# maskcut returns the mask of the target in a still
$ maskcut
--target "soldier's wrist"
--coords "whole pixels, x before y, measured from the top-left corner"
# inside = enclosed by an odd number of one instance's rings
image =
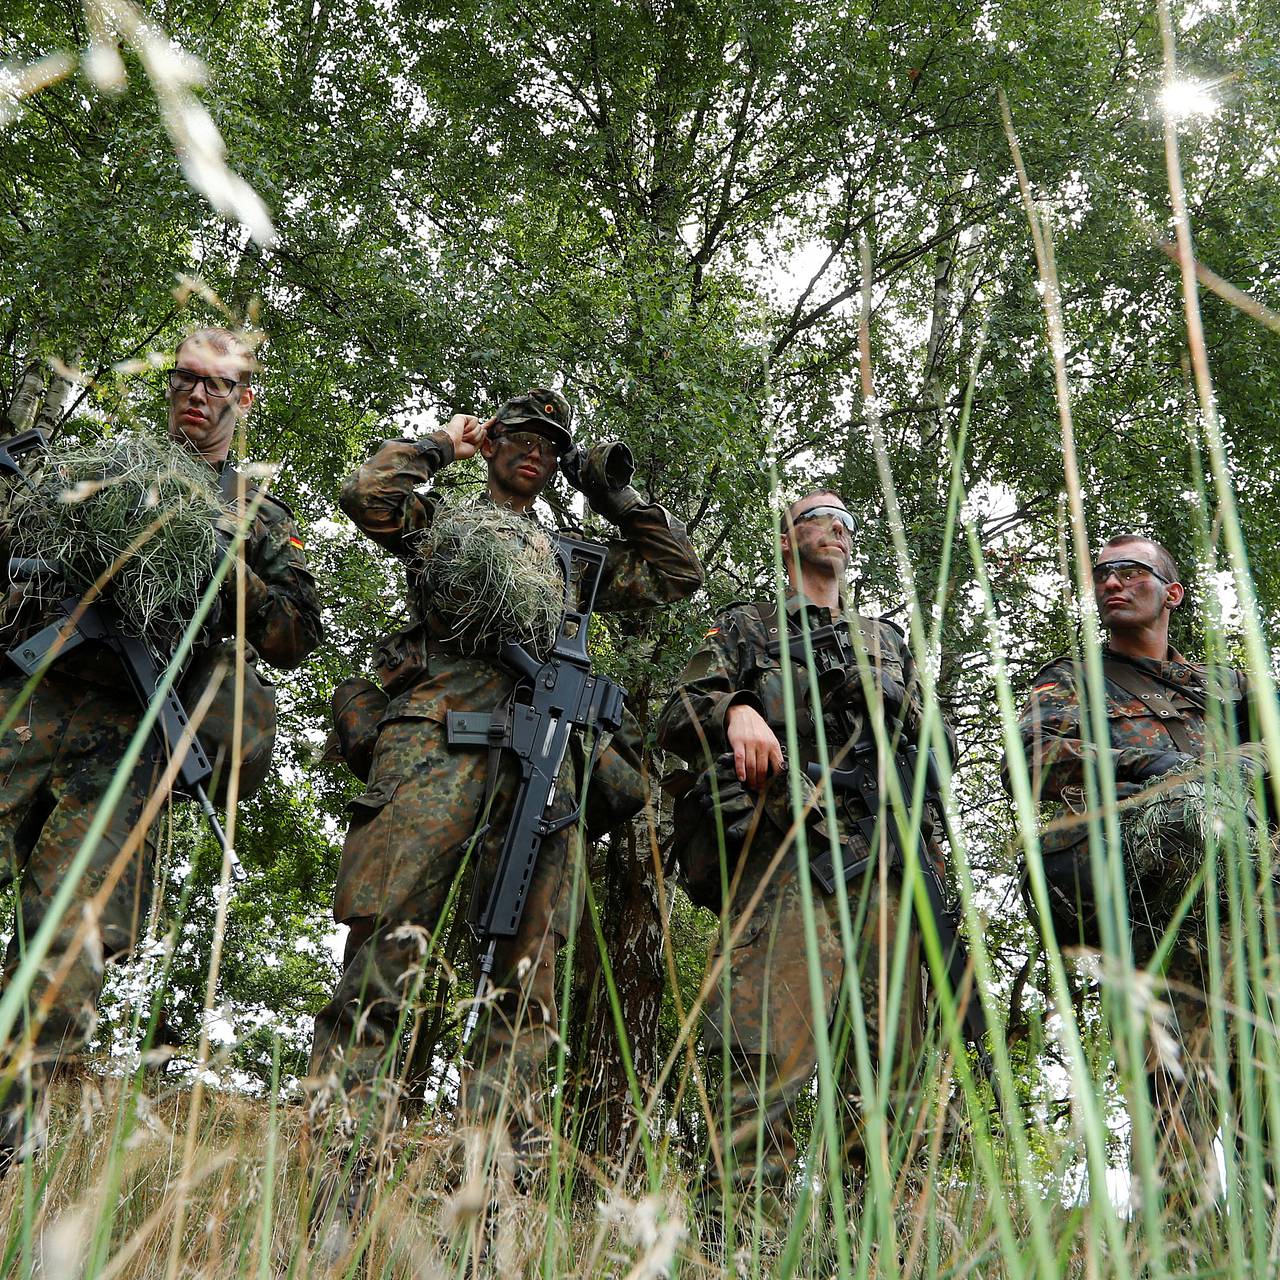
[[[614,490],[600,489],[592,490],[585,493],[588,504],[595,513],[616,523],[621,523],[629,513],[645,505],[643,498],[632,486],[628,485]]]
[[[419,449],[425,453],[430,452],[432,445],[439,454],[439,465],[443,466],[453,462],[456,455],[454,439],[445,429],[439,429],[430,433],[425,440],[419,442]]]
[[[726,731],[734,718],[734,712],[742,710],[749,710],[755,712],[760,718],[764,719],[764,705],[754,692],[743,690],[730,695],[724,705],[722,718]]]

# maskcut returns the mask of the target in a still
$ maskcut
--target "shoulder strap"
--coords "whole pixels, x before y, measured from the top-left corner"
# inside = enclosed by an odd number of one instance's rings
[[[773,599],[768,601],[756,602],[751,603],[749,607],[756,615],[766,633],[777,625],[778,613],[777,603]]]
[[[1145,701],[1150,699],[1150,692],[1142,687],[1143,681],[1152,679],[1170,689],[1179,692],[1203,714],[1206,709],[1206,701],[1196,696],[1196,692],[1179,685],[1171,685],[1154,677],[1145,677],[1131,665],[1108,655],[1103,656],[1103,668],[1106,679],[1131,696]],[[1165,728],[1177,749],[1185,754],[1198,754],[1199,750],[1194,743],[1183,723],[1170,717],[1165,720]]]

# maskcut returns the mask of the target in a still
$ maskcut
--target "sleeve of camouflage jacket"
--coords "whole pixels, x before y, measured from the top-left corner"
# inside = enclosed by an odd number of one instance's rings
[[[732,705],[748,704],[764,716],[765,709],[755,692],[741,686],[752,666],[749,641],[736,610],[719,617],[689,661],[658,719],[657,735],[660,746],[681,756],[687,763],[701,765],[708,754],[713,758],[729,750],[727,738],[727,714]]]
[[[297,666],[315,649],[323,634],[320,605],[314,579],[306,564],[297,527],[286,509],[267,497],[263,502],[245,555],[246,599],[246,637],[266,661],[278,668],[291,669]]]
[[[1074,670],[1069,663],[1055,663],[1039,672],[1020,717],[1019,732],[1030,772],[1033,791],[1039,801],[1061,801],[1066,790],[1085,788],[1085,758],[1097,757],[1096,746],[1087,740],[1082,726],[1080,697]],[[1139,780],[1151,775],[1152,766],[1170,758],[1169,744],[1161,742],[1151,748],[1131,747],[1110,750],[1118,794],[1123,796],[1141,789]],[[1007,761],[1001,773],[1006,789],[1011,789]]]
[[[404,555],[406,538],[430,525],[432,507],[417,492],[444,466],[454,460],[452,441],[441,430],[420,441],[387,441],[343,484],[338,504],[360,529],[378,544],[398,555]]]
[[[617,611],[649,607],[682,599],[692,594],[703,582],[703,570],[683,523],[656,504],[637,503],[617,519],[623,537],[607,541],[607,555],[595,608],[601,611]]]

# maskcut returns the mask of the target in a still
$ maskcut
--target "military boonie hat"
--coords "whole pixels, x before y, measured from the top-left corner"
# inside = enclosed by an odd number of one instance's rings
[[[561,453],[567,452],[572,446],[570,427],[572,412],[566,399],[558,392],[545,388],[534,388],[507,401],[495,414],[497,423],[505,426],[533,430],[551,439]]]

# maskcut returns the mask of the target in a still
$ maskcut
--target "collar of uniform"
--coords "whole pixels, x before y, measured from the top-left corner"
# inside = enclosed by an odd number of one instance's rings
[[[1104,646],[1104,653],[1112,659],[1121,660],[1129,663],[1140,669],[1152,670],[1158,673],[1170,666],[1179,666],[1186,667],[1190,665],[1185,657],[1170,644],[1164,659],[1160,660],[1124,654],[1113,651],[1109,646]]]
[[[785,609],[789,618],[794,618],[802,608],[806,607],[818,615],[823,624],[835,620],[842,620],[847,612],[847,600],[842,590],[836,610],[831,610],[812,601],[801,591],[795,591],[785,600]]]

